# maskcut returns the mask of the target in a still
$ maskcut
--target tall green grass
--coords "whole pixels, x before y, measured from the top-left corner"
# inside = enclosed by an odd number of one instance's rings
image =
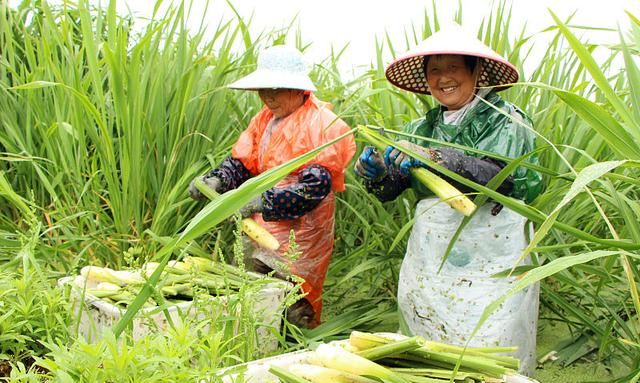
[[[223,85],[246,70],[255,57],[229,53],[242,30],[240,24],[222,23],[214,33],[186,29],[184,7],[170,7],[166,14],[157,14],[140,34],[133,34],[131,19],[117,16],[114,1],[104,10],[90,10],[85,2],[52,7],[45,3],[24,1],[16,13],[3,6],[0,39],[4,61],[0,69],[2,85],[0,147],[5,154],[4,167],[12,186],[43,209],[50,222],[52,237],[59,242],[73,243],[79,253],[66,253],[82,259],[120,264],[120,254],[131,246],[146,245],[145,230],[161,235],[173,234],[185,225],[198,207],[188,199],[185,191],[189,181],[228,154],[229,147],[257,107],[257,102],[246,95],[223,90]]]

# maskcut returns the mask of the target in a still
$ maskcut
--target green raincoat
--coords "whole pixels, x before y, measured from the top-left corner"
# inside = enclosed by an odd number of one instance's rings
[[[467,112],[460,124],[456,125],[447,125],[443,119],[443,109],[439,107],[429,111],[424,118],[417,119],[408,124],[404,131],[417,135],[466,146],[512,158],[516,158],[531,152],[534,148],[534,133],[523,125],[532,128],[532,122],[524,112],[514,105],[505,101],[495,92],[491,92],[485,97],[486,101],[506,114],[501,113],[485,102],[481,101]],[[542,179],[539,173],[520,166],[512,175],[514,185],[511,196],[523,200],[528,203],[534,200],[542,190]],[[432,194],[421,184],[412,179],[411,186],[421,197]],[[424,140],[411,138],[410,141],[425,147],[434,147],[435,145]],[[470,156],[481,157],[481,155],[469,152],[464,153]],[[529,157],[528,163],[537,163],[536,158]]]

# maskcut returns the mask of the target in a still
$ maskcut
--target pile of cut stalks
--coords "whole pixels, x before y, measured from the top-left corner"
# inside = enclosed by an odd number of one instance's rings
[[[191,301],[196,293],[201,292],[214,296],[220,296],[229,295],[237,292],[244,286],[248,284],[258,285],[262,283],[268,284],[282,281],[259,274],[244,271],[234,266],[200,257],[187,256],[181,261],[170,261],[163,271],[159,282],[155,289],[156,293],[145,303],[145,307],[153,307],[166,304],[174,304]],[[81,271],[81,280],[75,284],[86,288],[86,293],[97,298],[120,307],[126,307],[131,304],[141,289],[158,266],[156,262],[147,262],[140,269],[132,270],[114,270],[106,267],[86,266]]]
[[[268,370],[285,383],[325,383],[329,382],[348,383],[377,383],[381,382],[400,383],[433,383],[456,382],[473,383],[477,382],[496,383],[522,383],[536,381],[515,373],[519,367],[519,360],[503,354],[516,351],[516,347],[478,348],[464,348],[427,340],[421,337],[404,337],[397,334],[369,333],[353,331],[347,341],[319,345],[303,363],[293,363],[289,365],[271,365]]]

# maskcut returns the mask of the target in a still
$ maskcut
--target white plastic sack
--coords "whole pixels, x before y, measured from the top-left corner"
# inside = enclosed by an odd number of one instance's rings
[[[514,266],[527,244],[525,236],[525,218],[504,207],[496,217],[489,213],[495,204],[488,203],[480,209],[465,228],[439,274],[438,270],[449,242],[464,217],[436,198],[428,198],[419,202],[416,211],[416,217],[399,277],[398,302],[400,311],[408,330],[413,334],[430,339],[460,346],[465,346],[485,307],[513,287],[516,278],[490,278],[492,274]],[[514,355],[521,360],[520,372],[530,376],[537,366],[535,353],[537,325],[539,285],[535,284],[509,298],[485,323],[468,345],[475,347],[518,346],[518,352]]]

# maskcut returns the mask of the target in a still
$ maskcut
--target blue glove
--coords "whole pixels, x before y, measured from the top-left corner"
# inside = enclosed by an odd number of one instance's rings
[[[410,173],[410,169],[416,167],[425,167],[425,164],[415,158],[409,157],[407,158],[401,162],[400,167],[400,171],[403,175],[408,176]]]
[[[384,156],[384,161],[386,165],[390,167],[394,167],[398,168],[403,175],[408,176],[409,174],[409,170],[414,167],[424,167],[425,165],[420,161],[404,153],[397,149],[392,146],[388,146],[385,151]]]
[[[387,172],[384,161],[378,152],[374,147],[366,146],[355,163],[354,170],[357,175],[370,181],[378,180],[384,177]]]

